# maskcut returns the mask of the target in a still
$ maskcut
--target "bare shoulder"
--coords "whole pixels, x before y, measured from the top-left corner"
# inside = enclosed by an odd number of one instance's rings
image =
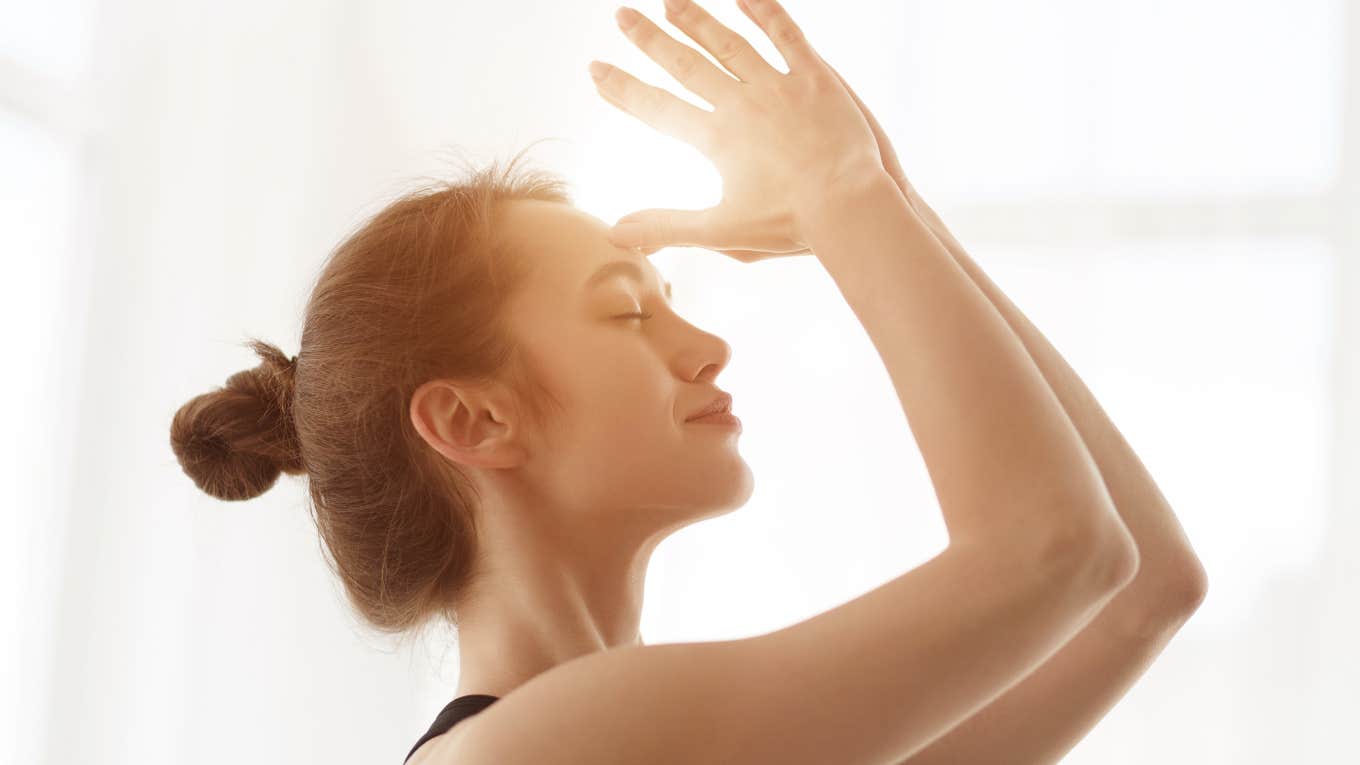
[[[901,761],[958,724],[1030,672],[1079,629],[1096,605],[1118,587],[1094,553],[1020,556],[1012,544],[997,551],[954,546],[920,566],[848,602],[783,629],[744,639],[621,647],[579,657],[539,674],[456,728],[415,765],[502,765],[506,763],[551,762],[557,765],[691,765],[696,762],[753,765],[874,765]]]
[[[426,762],[411,765],[471,765],[517,761],[551,761],[557,763],[584,763],[645,762],[658,764],[694,762],[696,736],[712,742],[725,739],[720,729],[734,729],[733,722],[748,714],[745,695],[764,674],[758,658],[766,645],[757,638],[629,646],[582,656],[559,665],[529,680],[482,712],[448,732],[460,734],[442,743]],[[742,737],[726,736],[734,743]]]
[[[513,742],[515,747],[524,746],[524,734],[531,729],[562,725],[572,720],[560,714],[564,705],[590,706],[600,704],[605,715],[613,705],[627,703],[627,697],[673,695],[676,691],[695,690],[681,675],[696,672],[721,671],[727,682],[738,682],[737,667],[750,665],[758,645],[749,639],[657,644],[617,648],[583,656],[558,665],[505,694],[485,710],[459,721],[451,729],[424,742],[405,765],[458,765],[483,761],[476,752],[522,752],[502,745]],[[670,707],[679,714],[689,705],[681,697]],[[619,697],[619,683],[625,684],[626,697]],[[477,741],[470,747],[465,743],[470,737]]]

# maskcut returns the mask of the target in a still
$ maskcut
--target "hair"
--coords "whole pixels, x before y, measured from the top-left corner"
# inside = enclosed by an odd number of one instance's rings
[[[495,231],[497,202],[530,199],[572,204],[566,182],[549,172],[516,169],[523,150],[502,169],[496,160],[459,181],[438,180],[403,194],[364,222],[335,248],[322,267],[306,306],[299,354],[289,359],[274,345],[252,338],[246,343],[260,359],[257,366],[230,375],[224,387],[194,397],[177,410],[170,427],[171,446],[184,472],[206,493],[223,500],[247,500],[268,491],[282,473],[307,476],[311,515],[324,545],[323,558],[342,583],[348,600],[363,620],[387,635],[417,630],[441,617],[457,628],[457,606],[477,580],[475,510],[481,499],[463,471],[429,446],[413,427],[408,410],[413,393],[423,382],[440,377],[475,383],[502,381],[513,387],[534,424],[547,425],[562,408],[510,335],[502,307],[527,276],[532,259],[510,251]]]

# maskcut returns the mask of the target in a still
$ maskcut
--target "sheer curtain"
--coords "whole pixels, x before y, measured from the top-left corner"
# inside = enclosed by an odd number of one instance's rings
[[[0,0],[0,306],[10,363],[0,385],[9,410],[3,480],[3,603],[0,762],[398,762],[455,690],[458,670],[454,635],[406,648],[376,636],[353,617],[322,559],[300,480],[286,478],[260,499],[232,505],[203,496],[180,471],[168,444],[168,423],[178,405],[255,362],[241,341],[256,334],[295,353],[309,280],[338,238],[415,176],[447,172],[446,156],[505,157],[541,138],[532,160],[569,178],[580,207],[607,221],[640,207],[703,207],[717,200],[719,178],[699,153],[618,112],[595,94],[584,66],[599,57],[703,106],[616,32],[610,3],[55,1]],[[1210,596],[1143,678],[1063,761],[1072,763],[1354,761],[1360,579],[1360,361],[1360,14],[1339,0],[1282,3],[945,0],[786,2],[786,6],[887,127],[910,177],[976,259],[1074,365],[1158,480],[1210,573]],[[928,477],[880,360],[833,283],[810,257],[745,266],[696,248],[673,248],[654,255],[687,319],[728,339],[735,355],[719,382],[738,399],[758,489],[746,508],[680,531],[655,553],[642,632],[649,643],[741,637],[775,629],[851,599],[933,556],[947,541]],[[782,68],[778,54],[731,2],[705,4]],[[665,25],[659,1],[639,8]]]

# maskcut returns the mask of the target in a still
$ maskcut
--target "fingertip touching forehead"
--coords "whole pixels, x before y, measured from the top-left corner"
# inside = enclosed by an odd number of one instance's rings
[[[648,257],[635,247],[617,246],[608,239],[609,226],[601,220],[569,204],[529,199],[515,199],[502,202],[497,221],[498,234],[522,257],[527,259],[529,267],[541,276],[533,280],[569,300],[586,295],[614,277],[622,277],[653,287],[670,299],[671,287]]]

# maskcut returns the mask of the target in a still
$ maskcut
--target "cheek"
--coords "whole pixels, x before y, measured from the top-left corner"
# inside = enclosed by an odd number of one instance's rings
[[[620,420],[634,428],[641,424],[671,417],[675,384],[669,381],[664,370],[656,360],[632,354],[630,356],[611,359],[593,366],[587,386],[591,408],[599,413],[617,412]]]
[[[606,319],[597,324],[575,327],[557,337],[552,347],[545,348],[544,352],[551,355],[552,368],[557,374],[556,383],[584,408],[599,413],[614,409],[626,411],[634,420],[641,415],[670,417],[677,386],[663,360],[658,357],[654,348],[630,326],[630,320],[618,319],[612,323]]]

